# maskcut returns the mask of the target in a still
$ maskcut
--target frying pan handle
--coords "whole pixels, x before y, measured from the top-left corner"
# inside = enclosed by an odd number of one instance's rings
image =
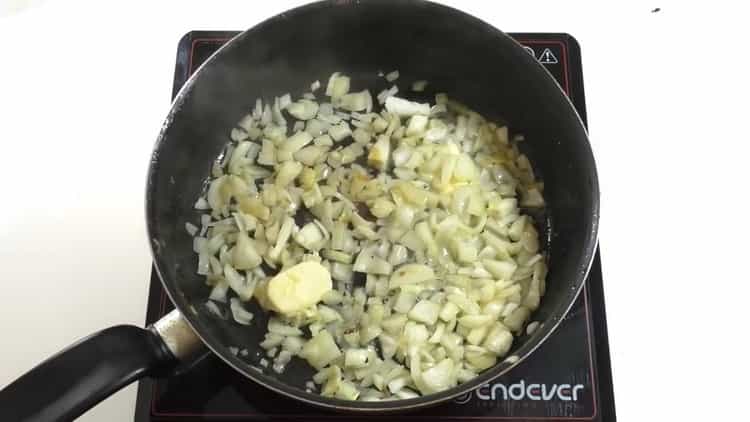
[[[0,391],[0,420],[19,422],[52,422],[72,420],[123,387],[144,376],[164,376],[173,371],[180,361],[178,357],[187,357],[189,353],[197,351],[202,343],[187,325],[179,313],[173,312],[147,329],[126,325],[110,327],[81,340],[43,362]]]

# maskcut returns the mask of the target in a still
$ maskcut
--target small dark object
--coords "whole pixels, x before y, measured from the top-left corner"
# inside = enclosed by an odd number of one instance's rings
[[[505,373],[517,363],[501,362],[467,383],[439,393],[413,399],[377,402],[344,401],[306,392],[304,384],[314,372],[304,365],[292,365],[281,375],[260,373],[228,348],[246,349],[254,357],[266,330],[264,313],[258,312],[250,327],[235,325],[211,316],[203,306],[210,289],[196,273],[192,242],[183,225],[198,218],[193,206],[214,159],[225,146],[228,130],[251,108],[256,97],[270,98],[290,90],[298,96],[314,79],[324,79],[334,71],[346,71],[358,86],[378,87],[377,69],[399,69],[401,74],[431,81],[428,87],[442,90],[485,115],[488,119],[509,121],[511,131],[527,135],[522,147],[545,183],[546,225],[541,231],[551,235],[545,249],[550,259],[546,294],[532,319],[543,323],[533,334],[518,340],[509,353],[523,360],[556,328],[576,298],[586,278],[596,246],[599,211],[598,179],[586,131],[573,106],[547,71],[514,40],[486,23],[457,10],[425,1],[388,0],[324,1],[297,8],[272,18],[243,33],[222,47],[185,85],[176,98],[153,153],[147,187],[147,222],[155,265],[172,301],[202,340],[214,353],[248,378],[282,394],[313,405],[339,411],[364,412],[398,412],[434,405],[470,391]],[[107,330],[106,340],[99,333],[83,341],[98,347],[80,352],[77,345],[45,362],[0,392],[0,406],[5,421],[47,421],[68,420],[79,415],[117,389],[140,376],[164,374],[176,365],[175,357],[165,352],[165,341],[173,346],[186,339]],[[131,356],[124,360],[123,352],[112,354],[133,341]],[[404,77],[402,84],[412,83]]]
[[[661,8],[657,8],[659,7],[653,9],[652,8],[651,13],[656,13],[661,11]]]

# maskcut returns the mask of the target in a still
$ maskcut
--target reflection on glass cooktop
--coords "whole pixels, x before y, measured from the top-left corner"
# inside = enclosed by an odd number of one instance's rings
[[[505,376],[447,404],[413,413],[398,416],[397,420],[465,420],[504,421],[543,420],[552,421],[575,420],[615,421],[615,416],[599,256],[598,251],[588,279],[580,296],[558,329],[534,354]],[[189,369],[169,379],[157,380],[143,380],[139,384],[135,418],[136,422],[240,420],[389,420],[395,416],[353,416],[330,413],[298,403],[255,384],[234,371],[216,357],[207,354]],[[510,34],[552,74],[571,99],[582,118],[586,121],[580,51],[577,42],[567,34],[520,34]],[[173,96],[194,70],[224,43],[237,33],[233,31],[192,31],[179,42],[173,90]],[[146,323],[152,323],[172,309],[156,273],[152,271]]]

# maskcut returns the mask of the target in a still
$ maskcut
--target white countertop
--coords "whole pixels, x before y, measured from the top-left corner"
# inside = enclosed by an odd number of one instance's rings
[[[602,196],[601,244],[617,410],[619,420],[725,420],[737,413],[742,401],[740,349],[731,347],[732,340],[746,331],[731,325],[747,318],[740,314],[748,292],[748,277],[743,268],[748,208],[747,189],[738,182],[747,181],[748,57],[747,11],[712,2],[699,6],[656,0],[623,2],[618,7],[554,1],[543,6],[520,2],[448,1],[508,32],[567,32],[579,39],[582,49],[589,128],[600,172]],[[190,29],[244,29],[303,1],[132,1],[126,2],[2,0],[0,8],[0,96],[0,180],[5,180],[0,218],[0,327],[4,346],[0,355],[0,387],[74,340],[112,324],[144,322],[150,265],[143,210],[145,176],[152,144],[168,108],[178,39]],[[81,421],[132,421],[136,387],[131,386],[90,411]]]

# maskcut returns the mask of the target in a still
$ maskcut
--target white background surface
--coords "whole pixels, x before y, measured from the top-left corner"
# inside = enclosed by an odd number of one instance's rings
[[[623,2],[618,6],[565,2],[445,1],[510,32],[569,32],[579,40],[582,50],[590,133],[599,168],[602,194],[601,245],[618,417],[623,421],[668,420],[726,420],[739,415],[747,392],[741,385],[747,376],[745,319],[748,286],[746,249],[748,204],[748,71],[750,51],[746,12],[716,1],[697,5],[655,0]],[[168,109],[177,42],[186,31],[198,29],[245,29],[302,1],[135,1],[121,2],[41,0],[0,0],[0,93],[0,179],[3,185],[0,213],[0,311],[0,387],[77,338],[112,324],[144,322],[150,260],[143,216],[145,175],[152,144]],[[110,398],[83,417],[85,421],[132,421],[136,388],[130,387]]]

